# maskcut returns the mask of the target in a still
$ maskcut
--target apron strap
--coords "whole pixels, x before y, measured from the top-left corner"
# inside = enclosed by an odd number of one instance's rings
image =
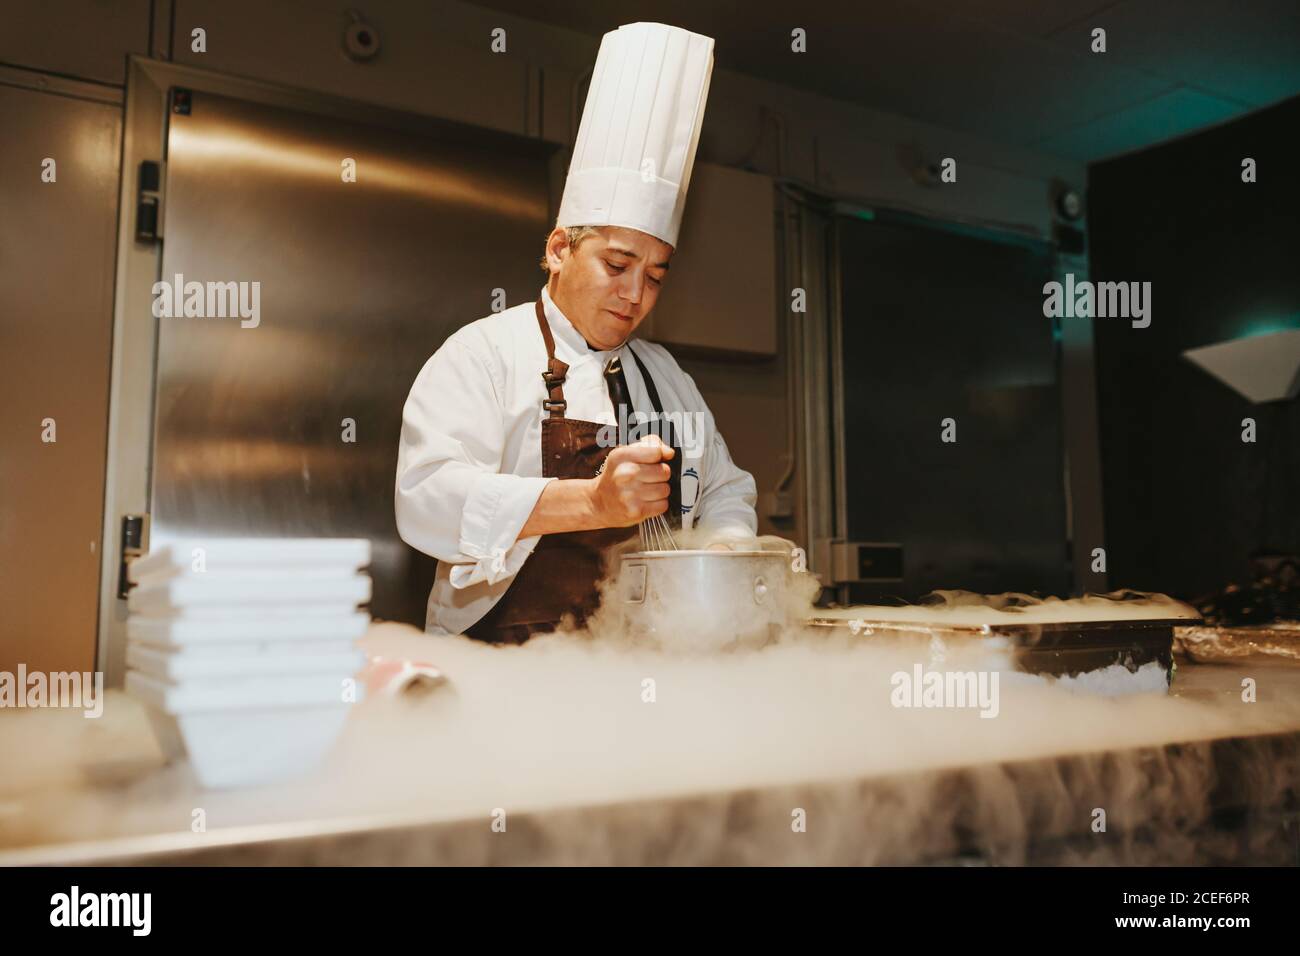
[[[548,398],[543,400],[542,405],[552,419],[563,419],[567,404],[562,387],[569,368],[568,364],[556,358],[554,340],[545,316],[542,302],[540,298],[535,303],[537,317],[547,352],[548,362],[546,371],[542,371],[542,377],[548,392]]]
[[[629,343],[627,350],[631,353],[644,382],[654,413],[658,416],[661,423],[666,426],[666,436],[662,430],[661,436],[669,446],[675,449],[676,453],[671,463],[669,509],[665,515],[671,528],[676,529],[682,527],[682,499],[681,484],[684,465],[684,448],[678,442],[678,438],[673,422],[664,415],[656,385],[648,369]]]
[[[668,428],[668,439],[666,443],[670,446],[676,446],[675,433],[672,422],[664,417],[659,395],[654,381],[648,370],[629,342],[627,347],[627,351],[631,354],[646,387],[653,411],[660,420],[665,422]]]
[[[563,418],[567,403],[563,391],[563,384],[567,378],[568,364],[556,358],[554,339],[546,319],[542,302],[540,298],[535,303],[536,314],[547,352],[548,363],[546,371],[542,372],[542,377],[548,392],[548,398],[541,403],[551,418]],[[629,342],[627,348],[637,366],[647,390],[653,411],[661,420],[664,414],[655,382],[648,370]],[[675,431],[669,420],[669,446],[675,445]]]

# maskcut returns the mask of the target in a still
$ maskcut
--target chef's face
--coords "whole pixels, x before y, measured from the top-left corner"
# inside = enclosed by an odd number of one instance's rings
[[[619,347],[653,309],[669,268],[673,247],[652,236],[630,228],[606,226],[579,242],[575,250],[569,248],[564,228],[556,228],[548,239],[547,258],[551,273],[548,288],[553,299],[590,345],[603,350]]]

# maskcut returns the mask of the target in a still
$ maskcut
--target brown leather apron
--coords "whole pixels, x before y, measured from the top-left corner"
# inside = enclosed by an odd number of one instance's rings
[[[553,631],[566,613],[572,613],[580,627],[599,605],[598,584],[605,575],[607,550],[637,535],[635,526],[543,535],[501,599],[485,615],[465,632],[469,637],[493,643],[522,643],[534,634]],[[540,298],[536,303],[537,318],[546,347],[548,364],[542,375],[549,396],[541,402],[548,415],[541,423],[541,450],[543,477],[566,479],[588,479],[596,477],[613,447],[601,447],[597,437],[603,423],[566,418],[563,386],[569,366],[556,358],[554,341]],[[679,447],[673,460],[669,514],[680,520],[680,479],[682,452]],[[662,413],[656,388],[640,358],[632,352],[646,385],[655,413]],[[677,445],[670,434],[668,444]]]

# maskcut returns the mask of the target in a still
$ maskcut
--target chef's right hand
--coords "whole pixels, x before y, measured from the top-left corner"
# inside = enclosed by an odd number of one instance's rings
[[[601,527],[625,527],[638,523],[646,518],[666,512],[668,508],[670,468],[665,462],[670,460],[676,452],[656,435],[647,435],[637,442],[613,448],[607,457],[602,472],[593,480],[592,505]]]

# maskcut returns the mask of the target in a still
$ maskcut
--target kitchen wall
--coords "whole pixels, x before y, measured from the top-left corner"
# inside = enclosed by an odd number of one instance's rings
[[[122,107],[91,85],[53,79],[43,91],[5,84],[10,75],[0,68],[0,609],[0,672],[14,673],[19,662],[46,671],[93,670],[97,595],[101,550],[114,257],[117,227],[117,187]]]
[[[73,77],[114,96],[125,81],[127,56],[137,53],[202,68],[565,143],[570,141],[581,106],[576,85],[594,61],[599,39],[452,0],[359,0],[325,3],[314,0],[129,0],[66,0],[58,4],[24,4],[12,11],[0,40],[0,83],[38,91]],[[1009,224],[1043,234],[1049,226],[1048,182],[1056,176],[1081,187],[1085,173],[1081,165],[720,70],[713,79],[699,159],[789,178],[824,193],[949,217]],[[785,358],[741,366],[709,359],[683,362],[710,401],[737,461],[754,472],[761,490],[772,489],[786,468]],[[368,63],[351,62],[343,53],[342,36],[349,7],[359,11],[380,39],[380,52]],[[106,342],[112,323],[112,289],[93,285],[79,315],[92,341]],[[914,183],[908,167],[950,156],[959,160],[959,182],[936,188]],[[38,224],[48,242],[67,246],[83,226],[75,217],[44,219]],[[103,148],[94,161],[109,165],[110,176],[94,180],[98,201],[116,204],[115,149]],[[50,548],[87,550],[94,542],[54,528]],[[58,576],[43,579],[42,601],[84,584]],[[5,538],[4,566],[21,565],[23,544]],[[86,418],[91,446],[102,447],[105,421]],[[70,284],[84,283],[89,265],[79,263],[62,273]],[[506,53],[490,53],[491,30],[505,29]],[[69,629],[94,628],[93,611],[86,611]],[[195,50],[194,30],[204,30],[204,50]],[[53,368],[61,359],[48,355],[37,361]],[[763,531],[791,531],[763,520]],[[50,646],[66,640],[54,634]]]
[[[381,54],[366,65],[347,62],[339,51],[343,5],[301,1],[267,4],[254,0],[176,0],[171,55],[180,62],[544,138],[563,145],[570,142],[582,109],[574,85],[594,62],[599,39],[469,4],[449,2],[421,3],[387,0],[356,6],[381,38]],[[830,193],[937,214],[1025,226],[1045,233],[1049,226],[1048,181],[1056,176],[1082,187],[1085,173],[1081,164],[1011,148],[718,69],[714,74],[698,159],[793,178]],[[785,365],[778,359],[739,368],[717,361],[682,361],[711,403],[736,460],[754,473],[761,492],[775,487],[786,468]],[[940,189],[917,185],[899,158],[900,147],[931,162],[950,155],[959,160],[959,182]],[[491,32],[498,27],[506,30],[506,54],[490,53]],[[206,53],[193,52],[190,34],[199,26],[207,31]],[[790,524],[775,525],[760,516],[763,531],[793,533]]]
[[[1136,329],[1123,320],[1096,319],[1097,366],[1104,477],[1105,522],[1111,577],[1132,586],[1189,598],[1250,580],[1246,560],[1255,549],[1300,553],[1300,401],[1254,405],[1183,357],[1182,351],[1261,332],[1300,327],[1300,275],[1295,234],[1300,196],[1294,165],[1296,128],[1300,128],[1300,99],[1293,99],[1247,117],[1162,146],[1092,166],[1089,203],[1094,281],[1151,281],[1151,325]],[[1242,159],[1256,159],[1258,182],[1242,182]],[[1242,442],[1243,420],[1256,420],[1257,441]]]

